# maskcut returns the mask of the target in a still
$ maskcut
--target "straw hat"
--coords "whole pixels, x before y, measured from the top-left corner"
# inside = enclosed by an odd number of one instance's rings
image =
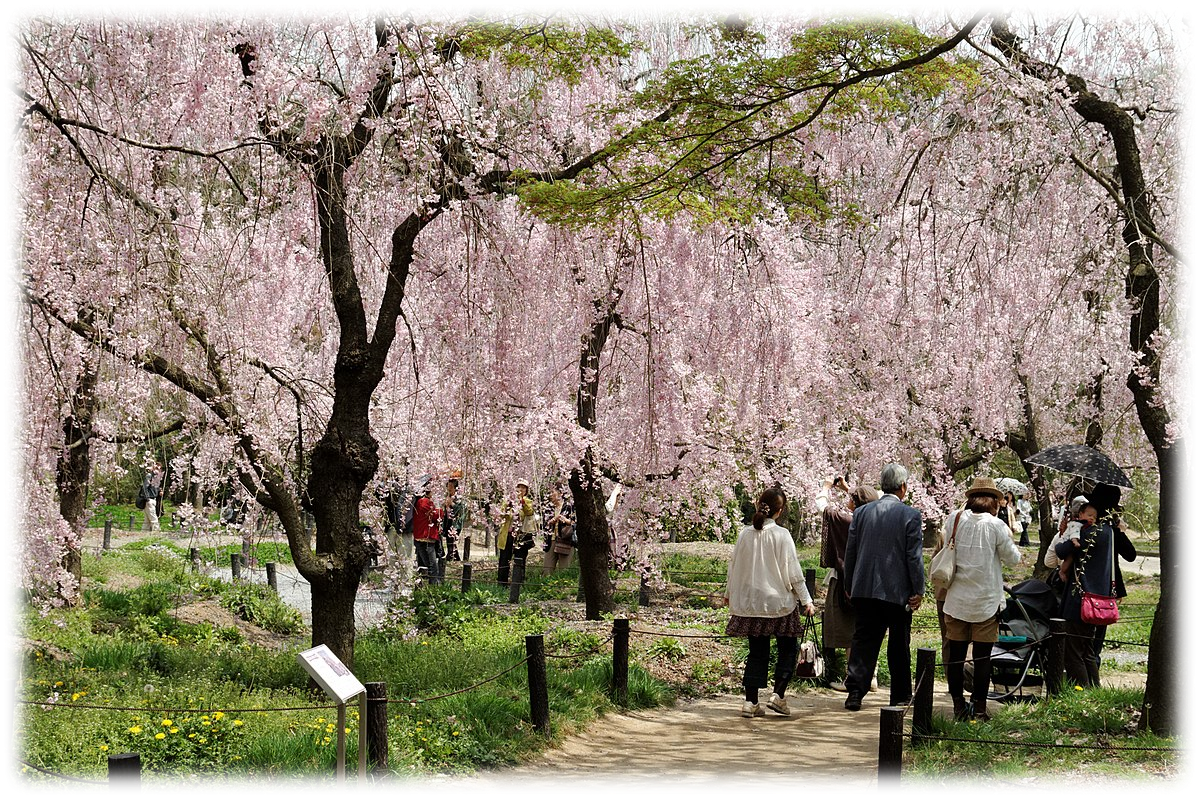
[[[967,497],[980,494],[992,496],[997,499],[1001,499],[1005,496],[996,485],[993,479],[982,477],[976,477],[972,483],[965,491]]]
[[[528,490],[530,489],[529,483],[524,479],[518,479],[515,485],[518,487],[523,486]]]

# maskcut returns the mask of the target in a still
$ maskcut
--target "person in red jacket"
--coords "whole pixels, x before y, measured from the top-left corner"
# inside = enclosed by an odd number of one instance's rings
[[[413,526],[413,534],[418,570],[430,584],[439,584],[443,581],[442,567],[438,554],[441,512],[430,497],[430,475],[425,475],[418,482],[416,489],[417,498],[414,505]]]

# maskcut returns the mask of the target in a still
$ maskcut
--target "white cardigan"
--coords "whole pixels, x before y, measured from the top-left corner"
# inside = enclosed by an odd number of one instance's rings
[[[806,605],[811,602],[793,540],[788,530],[767,519],[761,532],[748,524],[739,535],[729,562],[726,594],[731,614],[744,617],[775,618],[789,615],[799,604]]]

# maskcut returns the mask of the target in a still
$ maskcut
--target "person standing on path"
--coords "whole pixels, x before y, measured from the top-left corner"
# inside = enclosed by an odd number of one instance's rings
[[[945,519],[944,539],[955,546],[955,575],[947,590],[944,601],[945,631],[944,663],[949,692],[953,700],[955,719],[987,720],[986,704],[991,678],[990,654],[999,634],[999,614],[1005,605],[1002,568],[1020,563],[1022,554],[1014,542],[1011,529],[994,514],[1003,496],[991,478],[976,478],[966,491],[966,507]],[[972,652],[973,675],[970,704],[964,700],[964,673],[968,644]]]
[[[466,514],[466,505],[458,495],[459,479],[454,476],[446,480],[446,492],[442,510],[442,533],[445,545],[446,555],[446,560],[455,561],[461,561],[461,556],[457,547],[457,542],[461,538]]]
[[[860,485],[851,492],[841,476],[826,481],[814,501],[822,520],[820,565],[827,569],[826,600],[822,612],[822,647],[827,650],[846,649],[849,662],[856,621],[853,607],[845,592],[845,551],[853,511],[858,507],[879,499],[878,493],[869,485]],[[835,488],[847,494],[846,506],[834,501],[830,491]],[[846,691],[843,681],[829,684],[835,690]]]
[[[431,498],[430,476],[426,475],[418,481],[415,491],[416,498],[413,507],[413,535],[418,571],[423,573],[425,580],[430,583],[437,584],[441,582],[441,564],[438,554],[440,534],[440,511]]]
[[[164,475],[161,461],[156,461],[151,471],[144,476],[141,489],[141,493],[145,501],[144,512],[143,530],[156,532],[160,530],[159,516],[162,511],[162,487]]]
[[[854,510],[848,536],[845,560],[845,574],[849,583],[847,592],[855,607],[856,623],[848,666],[846,710],[858,711],[871,682],[884,635],[888,637],[887,658],[891,676],[890,705],[906,705],[912,698],[910,644],[912,613],[920,607],[925,589],[925,576],[922,555],[922,524],[920,511],[903,503],[907,493],[908,470],[896,462],[882,468],[880,483],[883,497]]]
[[[730,612],[725,635],[748,638],[749,650],[743,677],[745,692],[741,715],[748,718],[763,716],[765,712],[759,701],[759,689],[766,688],[771,636],[776,639],[776,664],[774,674],[774,689],[766,706],[775,712],[788,717],[790,710],[784,695],[794,671],[798,655],[798,638],[803,631],[799,608],[803,605],[805,615],[811,617],[815,612],[790,532],[776,523],[786,506],[786,497],[781,488],[769,488],[760,495],[751,524],[741,530],[730,558],[726,591]]]
[[[500,585],[509,586],[510,564],[514,561],[525,561],[528,553],[534,544],[534,537],[539,527],[536,510],[530,494],[529,483],[522,478],[516,482],[517,504],[515,508],[509,504],[497,538],[498,556],[497,580]]]
[[[550,575],[559,568],[569,568],[575,544],[575,515],[573,505],[560,484],[554,483],[549,490],[549,503],[545,512],[544,528],[548,537],[547,546],[543,560],[543,575]]]

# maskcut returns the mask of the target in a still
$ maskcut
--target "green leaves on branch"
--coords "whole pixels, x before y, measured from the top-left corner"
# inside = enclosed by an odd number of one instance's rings
[[[977,18],[949,38],[926,35],[912,24],[889,20],[853,20],[814,25],[791,36],[782,50],[762,35],[745,33],[734,37],[719,27],[703,55],[674,61],[620,109],[648,119],[608,148],[604,173],[569,182],[525,187],[520,196],[538,213],[557,222],[570,222],[573,216],[612,218],[631,205],[650,216],[668,216],[684,210],[704,221],[714,219],[742,221],[762,210],[764,199],[794,220],[805,217],[819,220],[854,210],[835,206],[833,179],[823,174],[817,131],[836,129],[850,120],[880,122],[922,114],[921,107],[943,97],[952,84],[977,80],[973,63],[943,58],[979,22]]]
[[[496,57],[509,69],[526,69],[536,72],[541,78],[550,77],[561,79],[571,86],[579,85],[586,67],[597,61],[609,61],[628,57],[632,47],[613,30],[589,25],[582,28],[570,28],[544,19],[524,25],[497,21],[478,20],[470,23],[439,45],[444,58],[460,53],[469,60]]]

